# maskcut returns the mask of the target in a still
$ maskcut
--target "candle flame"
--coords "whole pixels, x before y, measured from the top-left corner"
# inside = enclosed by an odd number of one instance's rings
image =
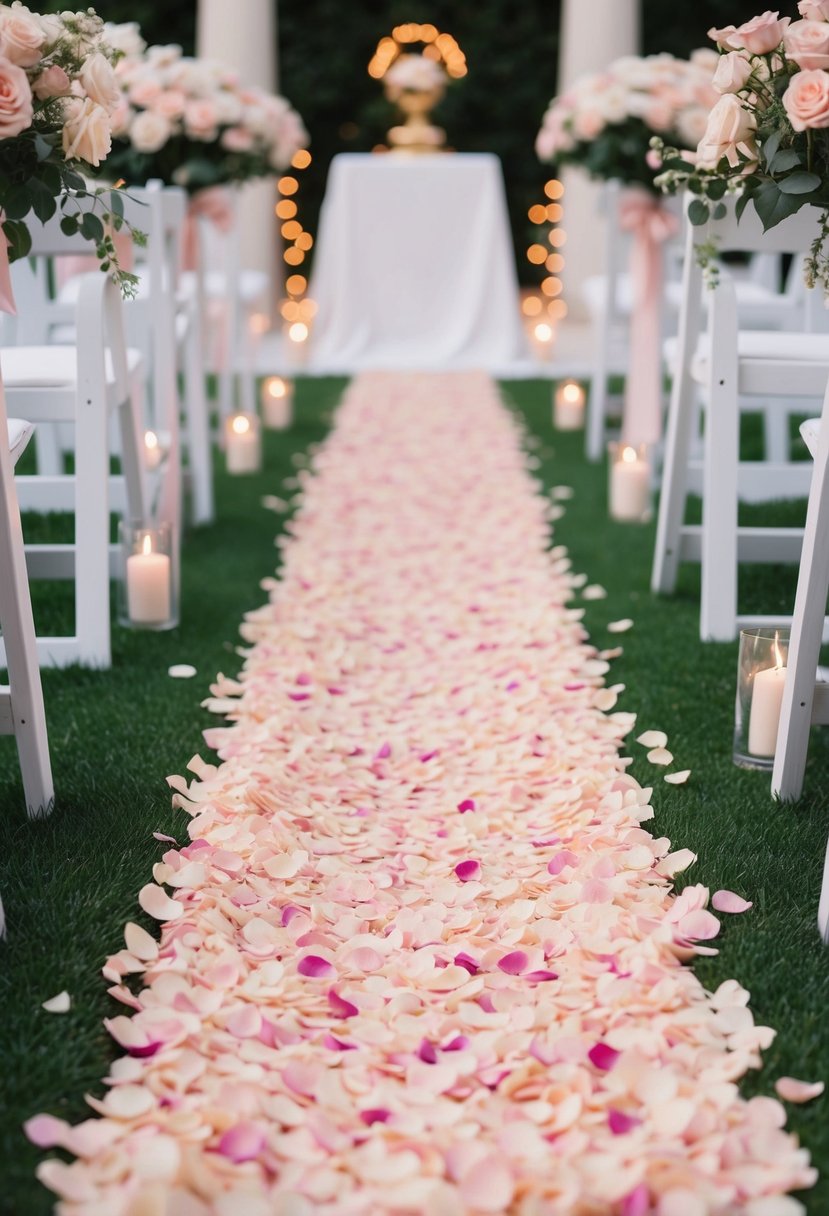
[[[536,325],[534,330],[535,336],[540,342],[547,342],[552,340],[553,334],[552,328],[546,323],[543,322]]]
[[[152,541],[150,535],[148,534],[144,536],[142,543],[142,553],[145,557],[152,553]]]
[[[269,396],[275,399],[283,398],[286,394],[286,385],[284,380],[279,377],[271,377],[266,382],[266,391]]]
[[[159,446],[159,442],[157,434],[151,430],[145,431],[144,439],[145,447],[150,450],[154,450]]]
[[[637,459],[637,452],[635,448],[626,445],[622,450],[621,457],[624,462],[629,463],[634,463]]]
[[[288,334],[291,341],[299,343],[305,341],[309,335],[309,330],[307,325],[302,322],[295,322],[289,328]]]
[[[782,653],[779,644],[779,631],[775,631],[773,650],[775,662],[775,670],[781,669],[784,665]]]
[[[231,424],[231,428],[235,434],[240,435],[248,433],[251,428],[251,423],[249,418],[241,414],[233,417]]]
[[[562,387],[561,391],[563,400],[568,403],[573,404],[582,404],[584,396],[583,390],[581,385],[574,381],[568,381]]]

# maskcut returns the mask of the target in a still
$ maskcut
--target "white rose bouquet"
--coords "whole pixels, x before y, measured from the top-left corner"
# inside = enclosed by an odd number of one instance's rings
[[[626,56],[613,62],[605,72],[580,78],[573,87],[550,103],[535,143],[540,160],[581,166],[597,180],[616,180],[655,191],[654,179],[661,165],[650,153],[650,141],[655,134],[683,148],[694,148],[704,132],[708,115],[717,98],[710,81],[718,60],[711,50],[695,51],[687,62],[664,53],[645,57]]]
[[[183,56],[179,46],[145,46],[135,25],[107,26],[108,37],[123,53],[114,70],[123,94],[113,117],[113,150],[106,167],[132,184],[142,184],[152,177],[192,191],[271,175],[285,169],[298,149],[306,145],[308,136],[298,115],[283,97],[240,85],[237,77],[220,64]]]
[[[0,2],[0,211],[2,215],[3,255],[11,260],[26,256],[32,243],[26,220],[31,212],[44,223],[62,209],[61,227],[69,234],[79,231],[94,244],[102,269],[111,273],[128,295],[135,278],[119,267],[112,233],[124,227],[122,201],[115,190],[89,191],[84,174],[99,167],[111,149],[111,117],[119,103],[120,91],[112,64],[115,54],[105,39],[103,23],[91,8],[83,12],[39,15],[17,1],[10,6]],[[80,199],[93,198],[92,207],[80,206]]]
[[[806,266],[809,286],[820,283],[829,296],[829,255],[825,252],[829,237],[829,0],[799,0],[799,21],[770,10],[741,25],[708,31],[720,52],[713,83],[719,97],[695,153],[683,153],[676,148],[657,146],[665,165],[658,184],[668,193],[687,188],[698,197],[689,206],[690,222],[701,225],[720,213],[725,192],[738,189],[737,215],[752,201],[766,231],[808,203],[823,209],[822,223]],[[714,252],[706,246],[705,257]]]
[[[417,92],[428,92],[445,87],[450,79],[440,63],[422,54],[401,54],[384,74],[383,81],[388,96],[393,100],[404,91]]]

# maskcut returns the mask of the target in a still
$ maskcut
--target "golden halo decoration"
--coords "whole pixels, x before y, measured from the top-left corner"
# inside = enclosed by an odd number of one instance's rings
[[[442,33],[432,24],[405,23],[394,28],[391,36],[384,37],[379,41],[368,67],[369,75],[376,79],[382,79],[395,60],[414,43],[424,43],[423,56],[443,65],[450,78],[459,79],[467,74],[466,58],[455,38],[450,34]]]

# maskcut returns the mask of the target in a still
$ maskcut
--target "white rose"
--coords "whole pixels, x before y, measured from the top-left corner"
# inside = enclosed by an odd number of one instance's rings
[[[698,146],[696,163],[699,168],[715,170],[724,156],[732,168],[737,168],[740,163],[740,153],[750,160],[757,160],[756,133],[756,119],[741,104],[734,94],[725,94],[718,101],[709,115],[706,130]]]
[[[146,110],[136,115],[130,130],[130,139],[133,146],[139,152],[150,154],[156,152],[166,144],[172,134],[172,128],[166,117],[151,110]]]
[[[140,28],[137,22],[126,22],[118,24],[110,23],[105,24],[105,35],[107,43],[114,49],[121,52],[126,56],[134,58],[140,56],[146,48],[147,44],[140,34]]]
[[[736,93],[743,89],[752,73],[752,65],[742,52],[732,51],[719,57],[717,68],[712,80],[712,84],[715,90],[722,94],[729,94]]]
[[[62,143],[64,154],[68,160],[80,159],[96,167],[105,159],[111,148],[111,124],[107,111],[89,98],[82,100],[73,98],[66,103]]]
[[[80,83],[88,96],[110,113],[115,109],[121,98],[121,90],[112,67],[103,54],[96,52],[86,59],[80,71]]]

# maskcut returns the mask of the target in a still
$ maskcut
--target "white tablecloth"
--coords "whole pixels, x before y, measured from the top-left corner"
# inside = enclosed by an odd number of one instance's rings
[[[310,370],[344,373],[367,368],[480,368],[501,373],[529,358],[520,313],[517,282],[499,160],[491,154],[450,154],[406,157],[384,154],[340,154],[332,162],[320,221],[310,293],[318,306],[311,339]]]

